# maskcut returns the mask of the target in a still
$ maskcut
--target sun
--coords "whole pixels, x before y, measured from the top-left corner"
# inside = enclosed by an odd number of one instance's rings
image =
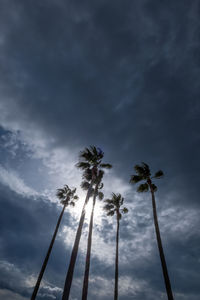
[[[73,211],[74,216],[77,220],[80,218],[81,214],[85,199],[85,197],[79,197],[81,198],[77,201],[76,206],[70,211]],[[100,223],[102,212],[102,206],[98,199],[96,201],[94,213],[94,219],[95,223]],[[92,211],[93,202],[93,198],[91,197],[89,200],[87,205],[86,206],[85,223],[89,224],[90,220],[91,211]]]

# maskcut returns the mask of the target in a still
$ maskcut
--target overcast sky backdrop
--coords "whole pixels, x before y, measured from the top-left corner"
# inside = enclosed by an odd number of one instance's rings
[[[199,159],[200,143],[200,0],[174,0],[127,0],[123,1],[111,0],[72,1],[68,0],[0,0],[0,200],[1,207],[0,224],[0,299],[27,300],[31,294],[61,208],[55,196],[56,190],[66,184],[72,187],[77,187],[80,200],[75,208],[66,210],[38,296],[39,300],[61,299],[63,286],[80,213],[85,194],[80,188],[81,172],[74,167],[78,159],[79,151],[90,145],[100,146],[105,153],[104,161],[113,164],[113,169],[107,172],[104,179],[106,198],[113,192],[120,192],[124,197],[130,213],[121,220],[119,268],[119,300],[167,300],[165,290],[153,224],[150,194],[137,195],[135,186],[129,184],[130,175],[134,173],[133,166],[143,161],[149,164],[153,172],[162,169],[166,176],[159,180],[156,196],[161,233],[172,286],[176,300],[200,300],[200,211],[199,182],[200,166]],[[116,228],[115,220],[104,215],[100,202],[96,208],[88,300],[108,300],[113,299],[114,279],[115,234]],[[81,294],[86,246],[88,215],[87,216],[80,247],[71,293],[71,300],[81,300]]]

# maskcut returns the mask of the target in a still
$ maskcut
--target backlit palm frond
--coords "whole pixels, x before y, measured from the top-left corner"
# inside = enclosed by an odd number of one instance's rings
[[[103,210],[107,211],[114,210],[114,205],[112,204],[106,203],[108,204],[104,205]],[[105,202],[105,201],[104,200],[104,202]]]
[[[98,187],[98,189],[102,189],[104,185],[103,183],[100,183]]]
[[[107,215],[108,216],[112,216],[116,213],[114,212],[116,211],[112,210],[108,212]]]
[[[87,162],[81,162],[83,161],[79,162],[76,164],[77,169],[78,168],[84,170],[90,167],[90,164]]]
[[[136,172],[138,175],[138,176],[143,177],[145,172],[144,168],[140,165],[135,165],[134,168]]]
[[[94,156],[98,157],[98,152],[96,147],[94,146],[90,146],[91,150],[91,152],[92,152]]]
[[[124,214],[128,213],[128,209],[125,207],[120,211]]]
[[[63,189],[57,189],[56,195],[59,199],[63,199],[64,195],[65,194]]]
[[[105,199],[104,202],[108,204],[113,204],[113,200],[111,199]]]
[[[151,185],[154,192],[158,191],[157,190],[157,186],[154,184]]]
[[[91,181],[92,179],[92,173],[91,169],[87,168],[88,169],[85,169],[82,175],[82,178],[86,180],[87,181]]]
[[[98,196],[99,200],[103,200],[104,196],[104,194],[103,193],[99,191],[98,194]]]
[[[161,178],[165,175],[164,174],[162,170],[158,170],[160,171],[157,171],[153,177],[154,178],[160,179]]]
[[[145,162],[142,162],[143,170],[144,168],[144,173],[145,177],[150,177],[151,176],[150,169],[148,165],[149,164],[143,163]]]
[[[137,189],[138,192],[142,193],[143,192],[147,192],[149,189],[149,187],[147,183],[143,184],[140,184],[138,188]]]
[[[85,148],[84,150],[80,152],[80,156],[79,154],[80,159],[83,159],[89,162],[91,160],[93,155],[89,148]]]
[[[72,202],[71,200],[70,205],[74,207],[75,206],[75,202],[73,200]]]
[[[84,190],[88,190],[90,186],[90,183],[87,181],[83,181],[81,184],[81,188]]]
[[[100,166],[101,168],[110,169],[112,168],[112,165],[108,163],[101,163]]]
[[[143,180],[143,176],[135,175],[131,175],[130,183],[134,183],[133,184],[137,183],[142,180]]]
[[[119,208],[121,204],[121,201],[123,204],[123,197],[122,199],[121,194],[118,194],[112,193],[112,200],[114,204],[116,207],[117,208]]]

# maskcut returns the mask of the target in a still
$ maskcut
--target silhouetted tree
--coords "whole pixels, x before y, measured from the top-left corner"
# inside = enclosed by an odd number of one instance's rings
[[[116,240],[116,248],[115,267],[115,281],[114,296],[114,300],[117,300],[118,298],[118,258],[119,236],[119,228],[120,222],[122,215],[122,213],[127,213],[128,211],[127,207],[121,208],[122,204],[123,206],[124,198],[120,195],[122,194],[118,194],[112,193],[112,197],[113,198],[104,200],[105,204],[104,209],[107,213],[108,216],[112,216],[116,214],[117,225]]]
[[[78,196],[74,194],[76,193],[76,188],[75,187],[72,191],[67,184],[62,189],[58,189],[56,194],[57,196],[60,200],[60,202],[63,206],[63,208],[59,217],[57,223],[53,236],[46,255],[41,269],[33,292],[31,298],[31,300],[33,300],[36,298],[39,287],[44,273],[46,268],[51,251],[57,234],[59,227],[61,221],[64,213],[65,208],[69,205],[74,206],[75,206],[75,202],[78,198]]]
[[[141,165],[135,165],[134,170],[135,168],[136,174],[137,175],[132,175],[130,181],[130,182],[134,184],[144,180],[146,182],[144,183],[139,185],[137,189],[138,192],[146,192],[150,190],[152,197],[152,202],[153,212],[154,222],[156,234],[157,242],[160,256],[165,285],[168,297],[169,300],[174,300],[169,277],[166,262],[162,245],[157,215],[156,205],[154,192],[155,193],[157,191],[157,187],[152,181],[153,178],[159,179],[160,178],[164,175],[162,171],[160,170],[156,172],[154,176],[151,176],[150,168],[147,164],[143,162]]]
[[[72,282],[75,265],[76,260],[82,231],[82,229],[85,217],[85,209],[92,191],[93,187],[94,184],[97,177],[99,167],[104,168],[108,168],[112,166],[110,165],[101,163],[103,158],[104,154],[100,148],[96,148],[95,146],[90,146],[90,148],[85,148],[81,153],[80,151],[79,161],[76,166],[81,169],[83,170],[83,179],[87,180],[89,183],[88,190],[85,201],[83,206],[79,223],[78,228],[76,234],[74,245],[72,251],[71,257],[65,282],[62,300],[68,300]]]

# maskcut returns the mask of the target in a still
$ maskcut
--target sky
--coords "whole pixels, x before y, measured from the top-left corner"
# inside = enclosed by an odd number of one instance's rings
[[[105,199],[111,197],[112,192],[122,194],[129,212],[120,222],[119,261],[119,300],[167,300],[154,229],[150,193],[138,194],[137,187],[129,183],[130,177],[134,173],[134,165],[143,162],[148,163],[153,173],[161,168],[165,176],[157,181],[156,199],[160,229],[173,292],[176,300],[200,300],[200,235],[199,164],[200,142],[200,4],[199,0],[187,1],[131,0],[121,1],[20,0],[0,0],[0,203],[1,207],[0,226],[0,299],[26,300],[30,297],[62,207],[56,197],[56,190],[67,184],[71,187],[76,187],[80,199],[75,207],[66,209],[38,295],[37,300],[61,299],[65,278],[85,193],[80,187],[82,173],[74,166],[78,161],[80,151],[93,144],[104,150],[104,162],[113,164],[113,169],[106,172],[103,182]],[[116,220],[106,215],[102,208],[103,203],[98,201],[95,212],[88,300],[108,300],[113,299]],[[89,218],[91,207],[89,203],[82,235],[71,292],[70,300],[80,300],[81,296]]]

